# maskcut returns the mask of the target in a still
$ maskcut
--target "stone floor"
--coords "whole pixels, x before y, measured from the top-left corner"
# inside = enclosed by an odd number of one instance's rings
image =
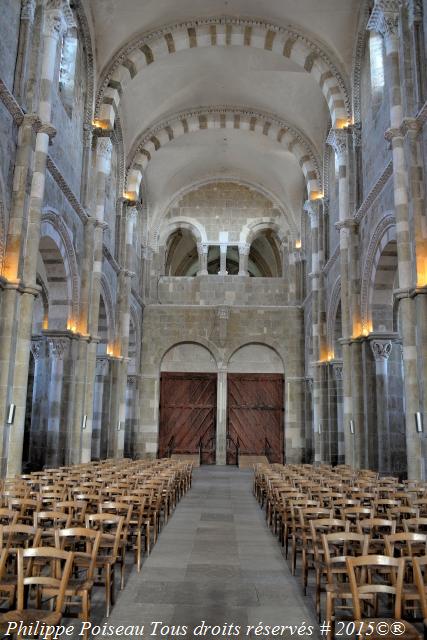
[[[194,471],[193,487],[179,504],[168,524],[163,529],[158,542],[144,564],[140,574],[132,571],[123,592],[119,593],[115,607],[107,623],[115,627],[122,625],[145,625],[144,637],[160,637],[160,624],[155,635],[149,635],[155,630],[149,623],[158,622],[165,626],[182,625],[187,627],[187,638],[193,638],[193,629],[203,621],[208,625],[240,625],[240,635],[207,633],[204,637],[237,638],[273,637],[247,630],[247,625],[313,625],[312,638],[318,638],[318,631],[311,599],[303,597],[299,580],[292,577],[276,539],[266,527],[264,514],[253,497],[251,487],[252,473],[231,467],[203,467]],[[286,630],[280,638],[306,637]],[[167,638],[175,637],[164,629]]]

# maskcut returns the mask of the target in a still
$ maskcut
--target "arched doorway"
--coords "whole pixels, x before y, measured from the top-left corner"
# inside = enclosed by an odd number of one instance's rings
[[[209,351],[201,345],[192,343],[184,343],[172,347],[165,355],[161,364],[159,438],[158,453],[159,457],[168,457],[172,455],[185,455],[198,456],[201,464],[216,464],[216,419],[217,397],[217,368],[215,360]]]
[[[266,456],[269,462],[284,463],[284,377],[283,362],[275,350],[263,344],[250,344],[242,347],[234,353],[230,359],[228,368],[227,401],[227,464],[236,464],[236,457],[247,455]]]

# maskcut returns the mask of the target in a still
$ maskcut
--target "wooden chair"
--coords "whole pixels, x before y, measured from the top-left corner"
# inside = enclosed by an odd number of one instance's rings
[[[348,580],[346,561],[347,556],[365,555],[368,550],[369,540],[369,536],[362,534],[351,532],[337,532],[339,533],[322,534],[322,543],[327,574],[326,597],[326,620],[331,623],[331,628],[327,636],[328,640],[332,640],[333,636],[333,630],[337,616],[336,612],[339,610],[349,610],[348,601],[352,600],[352,594]]]
[[[314,565],[316,577],[316,611],[320,621],[321,609],[321,601],[322,577],[326,576],[327,572],[322,541],[322,534],[342,532],[348,532],[350,524],[349,521],[330,518],[320,518],[315,520],[310,521],[311,534],[314,557]]]
[[[404,530],[408,532],[421,533],[427,533],[427,517],[419,517],[415,518],[410,518],[404,521]]]
[[[102,502],[98,505],[99,513],[104,514],[112,514],[123,517],[123,524],[121,532],[120,548],[120,552],[118,557],[118,561],[121,567],[121,575],[120,588],[123,589],[125,580],[125,568],[126,550],[128,543],[128,533],[133,510],[133,504],[128,502],[110,501]]]
[[[357,531],[362,534],[369,535],[370,539],[369,544],[369,554],[382,555],[387,555],[385,547],[385,536],[394,534],[396,530],[396,521],[379,518],[368,518],[370,519],[359,520],[357,523]]]
[[[412,624],[401,619],[402,599],[402,589],[405,566],[405,558],[396,558],[380,555],[363,555],[359,557],[347,557],[346,561],[353,604],[353,613],[359,637],[363,640],[374,637],[373,633],[380,623],[388,624],[388,633],[380,635],[387,640],[395,640],[397,635],[393,631],[393,623],[403,624],[405,631],[404,636],[405,640],[422,640],[422,636]],[[368,602],[373,608],[377,610],[378,598],[382,594],[394,597],[394,605],[391,617],[374,618],[370,616],[365,617],[362,604]]]
[[[65,595],[73,564],[73,554],[53,548],[42,548],[17,549],[17,600],[16,609],[0,614],[0,631],[6,635],[6,631],[11,631],[10,623],[29,625],[38,622],[53,627],[51,634],[52,638],[55,631],[54,627],[60,624],[63,612]],[[31,563],[33,559],[44,560],[45,569],[42,575],[31,575]],[[0,559],[0,576],[11,552],[16,553],[6,549],[2,553]],[[54,604],[51,597],[46,598],[47,589],[55,589]],[[33,599],[35,606],[30,606]],[[44,603],[48,608],[42,608]]]
[[[56,534],[56,541],[57,547],[64,551],[74,552],[73,574],[68,582],[65,593],[65,604],[67,608],[78,608],[80,619],[84,622],[90,622],[91,595],[94,579],[94,573],[101,540],[101,532],[86,528],[77,527],[58,530]],[[86,640],[88,639],[89,633],[87,629],[84,636]]]
[[[418,591],[420,607],[424,622],[424,639],[427,635],[427,555],[422,557],[413,557],[413,563],[414,578]]]
[[[83,526],[85,522],[85,518],[87,506],[87,502],[82,500],[68,500],[55,503],[54,509],[58,511],[62,511],[67,514],[71,514],[71,522],[73,526]]]
[[[105,587],[106,613],[107,618],[110,614],[110,610],[115,601],[115,566],[119,558],[120,547],[123,524],[123,517],[107,513],[87,514],[85,519],[86,521],[86,528],[90,528],[101,532],[101,540],[98,555],[96,561],[97,576],[95,584],[99,584]]]

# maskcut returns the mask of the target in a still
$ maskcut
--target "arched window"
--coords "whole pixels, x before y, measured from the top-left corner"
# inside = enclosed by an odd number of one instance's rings
[[[64,35],[61,44],[59,78],[59,90],[64,106],[69,113],[71,113],[73,106],[75,86],[76,64],[78,44],[77,32],[76,28],[70,28]]]
[[[369,39],[370,65],[372,100],[374,106],[379,104],[382,100],[385,82],[384,57],[383,39],[381,35],[371,31]]]

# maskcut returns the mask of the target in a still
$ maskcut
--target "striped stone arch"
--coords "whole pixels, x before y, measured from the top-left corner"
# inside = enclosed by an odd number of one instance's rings
[[[106,127],[113,128],[121,96],[130,82],[147,67],[157,61],[184,50],[199,48],[237,46],[248,47],[269,51],[291,60],[311,75],[319,86],[328,104],[333,127],[342,127],[350,118],[350,102],[345,83],[336,63],[324,45],[320,46],[293,26],[283,27],[260,20],[220,16],[205,19],[198,18],[188,22],[170,25],[158,30],[138,35],[121,49],[103,72],[96,104],[96,116]]]
[[[212,129],[230,129],[243,131],[253,135],[263,135],[276,142],[296,157],[304,175],[308,193],[310,198],[316,198],[322,191],[322,183],[317,155],[308,139],[299,131],[272,115],[257,111],[230,106],[206,107],[195,110],[182,112],[166,120],[159,122],[141,135],[134,145],[129,155],[130,160],[128,169],[126,190],[130,198],[137,200],[139,196],[140,187],[144,172],[156,152],[170,142],[190,133]]]
[[[59,312],[61,308],[66,311],[64,318],[65,322],[75,320],[79,317],[79,295],[80,285],[77,258],[69,230],[61,216],[57,212],[50,210],[45,210],[41,218],[40,251],[46,266],[51,304],[54,299]],[[44,239],[50,239],[51,245],[44,243]]]
[[[373,296],[375,289],[375,284],[379,270],[384,272],[382,279],[386,284],[390,260],[384,255],[384,251],[387,246],[391,247],[391,253],[389,258],[397,262],[396,229],[396,221],[394,215],[390,214],[380,220],[372,235],[366,256],[362,273],[361,292],[362,330],[370,332],[372,328],[372,312]]]

